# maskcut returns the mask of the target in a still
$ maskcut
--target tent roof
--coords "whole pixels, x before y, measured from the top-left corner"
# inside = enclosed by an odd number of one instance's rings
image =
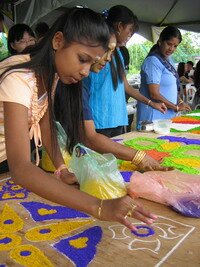
[[[65,8],[81,5],[86,6],[98,12],[102,12],[104,9],[108,9],[115,5],[121,4],[130,8],[138,17],[140,24],[139,34],[150,40],[152,39],[151,32],[151,26],[156,26],[175,25],[182,29],[196,32],[200,32],[200,17],[199,13],[200,7],[200,0],[127,0],[122,1],[112,0],[97,0],[99,1],[91,0],[56,0],[52,1],[46,0],[20,0],[14,3],[15,19],[15,23],[23,22],[28,24],[34,28],[34,25],[39,21],[46,21],[50,26],[57,17],[64,12]]]

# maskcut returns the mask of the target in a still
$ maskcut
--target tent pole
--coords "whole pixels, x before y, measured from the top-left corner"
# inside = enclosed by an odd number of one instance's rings
[[[162,26],[166,18],[169,14],[171,11],[175,6],[178,2],[180,0],[175,0],[171,7],[163,19],[159,24],[160,28]]]

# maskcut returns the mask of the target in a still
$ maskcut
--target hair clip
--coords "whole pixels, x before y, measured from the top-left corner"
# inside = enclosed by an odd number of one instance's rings
[[[88,6],[84,4],[85,5],[77,5],[76,8],[88,8]]]
[[[102,15],[107,19],[107,18],[109,14],[109,9],[105,9],[102,11]]]

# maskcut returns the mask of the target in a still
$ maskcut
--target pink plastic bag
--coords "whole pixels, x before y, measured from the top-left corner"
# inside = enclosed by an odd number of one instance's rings
[[[128,187],[128,194],[133,197],[140,197],[170,206],[175,210],[186,216],[196,217],[200,217],[200,176],[196,175],[186,174],[177,170],[164,172],[160,171],[152,171],[143,173],[134,172],[130,180],[130,184]]]

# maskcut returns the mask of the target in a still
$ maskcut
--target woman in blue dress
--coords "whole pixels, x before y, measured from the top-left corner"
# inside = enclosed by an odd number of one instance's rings
[[[138,111],[137,116],[138,128],[141,121],[152,121],[158,119],[170,119],[176,116],[176,112],[184,110],[189,111],[190,107],[178,98],[178,91],[180,84],[179,78],[174,66],[171,56],[175,51],[177,47],[180,43],[182,41],[182,37],[180,31],[176,27],[172,26],[167,26],[161,33],[157,44],[153,46],[143,64],[141,68],[141,82],[140,93],[153,101],[164,103],[167,107],[167,111],[164,113],[159,112],[158,110],[154,109],[150,106],[147,106],[140,102],[138,102]]]

